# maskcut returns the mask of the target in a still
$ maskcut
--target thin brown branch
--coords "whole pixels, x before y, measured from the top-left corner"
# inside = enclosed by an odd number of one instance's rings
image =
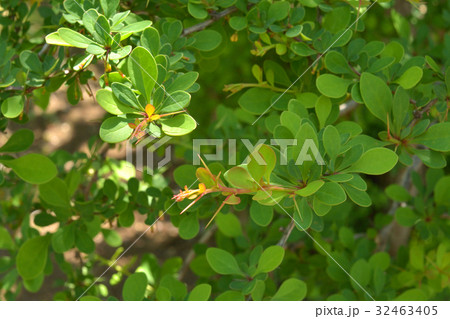
[[[293,230],[295,225],[295,221],[292,219],[290,223],[285,229],[283,235],[279,241],[277,245],[282,246],[280,247],[285,247],[286,243],[290,236]]]
[[[392,222],[380,230],[377,240],[378,246],[377,251],[384,251],[390,245],[389,249],[391,254],[396,254],[396,252],[401,245],[405,245],[409,237],[410,232],[412,228],[404,227],[400,226],[395,219]],[[413,161],[412,165],[406,168],[399,176],[397,180],[397,183],[410,192],[413,188],[411,175],[413,171],[417,171],[421,168],[423,164],[417,156],[413,156]],[[396,201],[393,201],[387,213],[388,215],[393,216],[400,205],[400,203]]]
[[[191,249],[186,257],[183,265],[179,273],[178,279],[181,281],[187,273],[189,268],[190,263],[191,263],[195,256],[195,253],[193,249]],[[202,244],[204,244],[208,242],[216,231],[217,227],[216,225],[213,225],[205,231],[197,243]]]
[[[220,12],[215,13],[211,13],[211,18],[205,21],[185,29],[183,31],[182,35],[185,36],[195,32],[200,31],[206,28],[212,24],[216,21],[238,10],[237,9],[234,5]]]

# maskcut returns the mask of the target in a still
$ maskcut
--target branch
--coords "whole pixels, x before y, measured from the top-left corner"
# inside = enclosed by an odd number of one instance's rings
[[[294,220],[291,220],[290,224],[285,228],[283,235],[277,244],[278,245],[284,248],[284,245],[285,247],[287,241],[290,236],[292,231],[293,231],[295,224]]]
[[[237,11],[237,9],[234,5],[220,12],[216,13],[210,13],[211,17],[210,19],[190,27],[183,30],[182,36],[185,36],[195,32],[200,31],[204,29],[215,22],[223,17],[236,11]]]
[[[391,248],[391,253],[396,253],[396,251],[400,246],[405,244],[405,240],[409,239],[410,228],[400,226],[395,219],[391,223],[383,228],[380,232],[377,239],[378,243],[378,251],[384,251],[389,243],[394,244]],[[397,183],[399,184],[407,190],[410,191],[412,187],[412,181],[411,176],[412,172],[421,169],[422,163],[417,156],[413,156],[413,161],[412,165],[406,168],[403,173],[399,177]],[[395,212],[400,205],[400,203],[396,201],[393,201],[389,210],[388,211],[388,215],[393,216]]]
[[[46,42],[39,52],[38,55],[40,57],[46,53],[50,47],[51,46],[47,43]]]
[[[194,258],[195,257],[195,253],[193,249],[191,249],[186,257],[183,265],[180,271],[178,278],[181,281],[187,273],[190,264]],[[212,226],[206,230],[197,243],[202,244],[204,244],[208,242],[216,231],[217,227],[218,226],[214,225]]]
[[[340,116],[345,116],[352,112],[358,105],[357,101],[351,100],[347,101],[347,102],[340,105],[339,104]]]

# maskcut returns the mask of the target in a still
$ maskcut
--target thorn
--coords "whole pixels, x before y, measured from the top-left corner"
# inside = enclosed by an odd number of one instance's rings
[[[207,228],[210,224],[215,218],[220,211],[223,207],[224,206],[226,201],[232,196],[230,195],[229,194],[221,204],[210,220],[207,224],[205,228]]]

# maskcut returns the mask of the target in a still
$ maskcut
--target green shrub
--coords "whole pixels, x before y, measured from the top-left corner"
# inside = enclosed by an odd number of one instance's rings
[[[38,294],[48,286],[56,287],[55,300],[449,300],[450,261],[449,218],[450,178],[447,161],[450,150],[450,125],[448,115],[450,92],[450,37],[445,31],[450,27],[450,4],[444,0],[427,3],[396,1],[333,1],[311,0],[288,1],[224,0],[130,1],[82,0],[18,1],[1,1],[0,72],[0,129],[6,137],[0,149],[0,251],[0,297],[6,300],[22,299],[25,291]],[[81,100],[90,98],[106,111],[96,136],[89,138],[87,152],[42,151],[30,121],[48,115],[47,107],[54,92],[64,92],[68,108],[76,108]],[[135,255],[127,251],[162,218],[170,222],[190,248],[190,253],[179,250],[164,260],[151,253]],[[109,149],[126,149],[127,154],[144,149],[161,158],[166,154],[161,145],[173,146],[172,158],[166,165],[145,167],[105,155]],[[135,226],[137,217],[145,219],[146,232],[135,234],[137,241],[123,242],[119,231]],[[111,256],[102,256],[95,247],[102,240],[115,251]],[[219,149],[225,153],[219,160],[208,160]],[[63,273],[64,280],[54,279],[55,272]],[[78,257],[79,263],[69,259],[69,252]],[[97,278],[99,266],[106,271]]]

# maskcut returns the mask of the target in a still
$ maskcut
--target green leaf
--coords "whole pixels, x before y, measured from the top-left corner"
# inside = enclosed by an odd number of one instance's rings
[[[361,287],[360,286],[364,287],[368,285],[370,281],[372,274],[371,266],[370,265],[367,261],[363,259],[358,259],[352,266],[350,270],[350,274],[352,278],[351,283],[351,284],[355,290],[361,291]]]
[[[75,233],[75,244],[78,249],[82,252],[86,253],[87,254],[93,253],[95,250],[95,244],[92,238],[86,231],[79,229],[77,229]]]
[[[188,13],[193,17],[197,19],[204,19],[208,17],[208,13],[206,10],[204,5],[200,3],[194,3],[190,1],[188,3]]]
[[[299,197],[295,197],[295,208],[293,216],[295,222],[295,226],[300,230],[302,231],[306,231],[312,224],[313,220],[313,214],[311,208],[308,203],[306,198]]]
[[[336,33],[345,29],[350,22],[351,17],[350,6],[338,6],[340,7],[335,7],[324,15],[323,20],[323,28],[333,33]]]
[[[112,60],[119,60],[124,58],[130,54],[132,47],[131,45],[126,45],[128,46],[121,47],[111,52],[110,51],[109,58]]]
[[[59,34],[58,31],[55,31],[55,32],[48,34],[45,38],[46,43],[53,45],[64,46],[72,46],[72,45],[63,40]]]
[[[184,74],[178,75],[178,76],[168,87],[166,91],[171,94],[176,92],[177,91],[183,91],[187,90],[195,83],[198,78],[199,74],[196,72],[192,72],[192,71]]]
[[[224,176],[225,178],[232,186],[245,189],[252,189],[255,187],[255,183],[254,179],[250,176],[248,172],[245,168],[237,166],[232,168],[226,172],[225,172]]]
[[[290,45],[290,48],[296,55],[304,57],[313,55],[317,53],[316,51],[306,44],[302,42],[295,42]]]
[[[383,51],[381,52],[380,56],[382,57],[391,56],[389,57],[394,57],[395,59],[394,63],[400,62],[404,54],[404,49],[402,45],[398,42],[394,41],[390,41],[385,47]]]
[[[23,67],[28,70],[39,74],[43,73],[42,64],[37,54],[34,52],[27,50],[25,50],[20,53],[19,58],[20,61]]]
[[[274,151],[270,146],[264,144],[259,147],[258,152],[266,163],[266,167],[265,172],[263,177],[265,178],[266,182],[270,183],[270,177],[272,172],[275,167],[276,163],[276,155]]]
[[[65,0],[63,3],[64,9],[72,15],[76,16],[79,19],[81,19],[84,10],[82,8],[77,0]]]
[[[140,38],[141,42],[141,45],[151,52],[152,56],[157,56],[159,52],[160,48],[160,38],[159,33],[156,29],[152,27],[148,27],[143,31]]]
[[[103,235],[105,241],[109,246],[114,247],[120,247],[122,244],[122,240],[120,236],[117,231],[109,229],[102,229],[101,231]]]
[[[294,278],[290,278],[283,282],[278,290],[275,294],[271,299],[273,301],[299,301],[303,300],[306,296],[307,290],[307,285],[302,281],[298,279]]]
[[[289,14],[290,6],[289,2],[285,1],[277,1],[279,2],[272,3],[269,8],[268,12],[267,21],[268,24],[285,19],[288,15]]]
[[[264,177],[267,182],[269,182],[271,173],[276,165],[276,157],[275,153],[271,147],[267,145],[261,144],[250,154],[250,160],[247,165],[248,171],[253,178],[257,183],[262,183],[261,179]]]
[[[282,262],[284,257],[285,251],[283,247],[276,245],[275,246],[271,246],[265,249],[261,255],[259,259],[257,268],[255,274],[263,273],[267,273],[272,271],[276,269]]]
[[[345,170],[345,172],[349,172],[362,173],[370,175],[380,175],[385,173],[393,169],[396,164],[398,160],[398,156],[392,151],[386,148],[378,147],[367,150],[350,168]]]
[[[316,180],[310,182],[303,188],[295,192],[296,194],[301,196],[306,197],[310,196],[317,192],[324,184],[325,182],[322,180]]]
[[[197,32],[191,37],[196,40],[195,41],[191,46],[201,51],[211,51],[215,49],[219,46],[222,41],[222,35],[218,32],[214,30],[208,30],[210,29],[206,30],[203,30],[199,32]]]
[[[129,276],[126,280],[123,287],[122,294],[124,301],[140,301],[144,299],[146,289],[148,282],[147,276],[143,272],[138,272]]]
[[[195,181],[196,170],[194,166],[185,164],[180,166],[176,167],[173,173],[173,176],[175,181],[180,187],[189,186]]]
[[[389,88],[385,82],[378,77],[369,73],[365,72],[361,75],[360,83],[360,87],[361,95],[363,99],[365,104],[371,113],[376,117],[381,120],[385,123],[387,122],[387,118],[392,108],[392,94]]]
[[[445,82],[447,89],[447,95],[450,95],[450,66],[446,68],[445,73]]]
[[[12,238],[7,229],[2,226],[0,226],[0,250],[3,249],[12,250],[15,248],[15,244]]]
[[[399,84],[405,89],[410,89],[417,85],[420,81],[421,80],[423,75],[423,71],[421,67],[415,66],[413,66],[408,69],[396,80],[393,82]]]
[[[261,114],[265,112],[269,108],[271,104],[271,100],[275,93],[267,89],[257,88],[251,88],[244,93],[238,100],[239,105],[245,110],[253,114]]]
[[[412,153],[418,157],[425,165],[431,168],[442,168],[446,167],[447,163],[444,154],[430,149],[411,149]],[[402,155],[407,156],[407,161],[410,161],[410,163],[405,165],[409,165],[412,164],[412,160],[409,154],[405,154],[405,152],[404,151]]]
[[[329,98],[324,96],[320,96],[317,100],[316,102],[315,109],[319,122],[320,126],[322,129],[325,125],[332,108],[332,104]]]
[[[136,96],[131,89],[127,86],[121,83],[116,82],[111,84],[111,86],[112,92],[117,99],[124,104],[128,106],[131,106],[136,108],[140,108],[142,109],[138,100]]]
[[[143,47],[136,47],[128,57],[128,67],[129,75],[134,87],[137,88],[146,99],[147,103],[150,103],[153,89],[155,85],[156,81],[158,77],[158,70],[155,59],[148,50]]]
[[[63,253],[67,251],[73,247],[75,243],[75,224],[71,223],[60,228],[52,235],[51,242],[53,250],[58,253]]]
[[[111,44],[113,39],[111,35],[110,34],[110,26],[105,16],[101,15],[99,15],[94,25],[94,29],[95,31],[93,35],[97,42],[107,45]]]
[[[53,179],[57,174],[57,169],[54,163],[50,159],[43,155],[31,153],[13,160],[0,160],[0,162],[6,166],[11,168],[20,178],[29,183],[34,184],[42,184],[47,182]]]
[[[401,130],[405,121],[405,120],[410,112],[409,101],[409,96],[407,92],[400,86],[396,90],[394,97],[393,106],[393,125],[394,131],[396,135],[400,135]]]
[[[233,238],[237,237],[241,235],[242,235],[242,230],[241,223],[237,217],[233,214],[230,213],[226,214],[220,213],[216,216],[215,221],[218,228],[225,236]]]
[[[21,114],[23,110],[24,106],[24,101],[22,96],[21,95],[17,95],[8,98],[3,101],[1,106],[1,110],[3,114],[6,118],[15,118]]]
[[[115,96],[110,88],[104,88],[106,89],[101,89],[96,92],[96,99],[99,104],[108,112],[112,114],[117,115],[127,113],[131,113],[136,112],[136,109],[128,106],[119,101]],[[115,84],[117,83],[112,83]]]
[[[190,94],[184,91],[176,91],[171,94],[167,96],[167,97],[160,108],[160,112],[158,113],[168,113],[173,112],[180,111],[187,107],[190,102],[191,96]]]
[[[243,301],[245,300],[245,296],[241,293],[243,292],[228,290],[216,297],[215,301]]]
[[[108,19],[110,17],[115,13],[120,1],[121,0],[100,0],[100,4],[105,15]]]
[[[272,220],[273,216],[273,207],[262,205],[255,201],[252,201],[250,208],[250,216],[253,221],[258,225],[262,227],[265,227],[269,225]]]
[[[196,128],[197,124],[195,120],[190,115],[186,114],[178,114],[174,116],[169,118],[168,117],[162,118],[159,120],[162,126],[162,129],[164,133],[170,136],[180,136],[188,134]]]
[[[39,185],[39,193],[41,198],[46,202],[51,205],[59,207],[70,208],[70,201],[67,186],[65,182],[57,177],[44,184]]]
[[[344,96],[347,92],[348,87],[352,81],[350,80],[344,79],[331,74],[321,74],[316,80],[316,85],[319,92],[328,97],[333,98],[340,98]]]
[[[84,13],[82,18],[83,24],[90,34],[94,34],[95,33],[95,29],[94,27],[96,23],[99,16],[99,13],[94,9],[90,9],[85,12]]]
[[[200,229],[199,222],[196,214],[194,213],[189,213],[182,217],[182,218],[178,226],[179,230],[179,234],[182,239],[188,240],[194,238],[198,233]]]
[[[242,271],[240,269],[236,260],[233,255],[226,251],[215,247],[206,249],[206,257],[209,264],[214,271],[220,274],[225,275],[230,275],[234,274],[238,275],[242,275]]]
[[[82,48],[86,49],[89,45],[95,43],[95,42],[86,37],[79,33],[71,29],[65,28],[62,28],[58,29],[58,34],[63,41],[75,47]]]
[[[294,26],[293,26],[286,31],[285,35],[290,38],[296,37],[300,35],[303,29],[303,25],[296,25]]]
[[[391,259],[390,255],[388,253],[384,252],[377,252],[370,257],[369,262],[372,266],[377,267],[384,271],[388,269],[390,265]]]
[[[417,215],[414,212],[411,208],[407,207],[399,207],[395,212],[395,218],[397,222],[401,225],[405,227],[411,227],[415,224],[418,219]]]
[[[410,264],[412,268],[419,271],[423,271],[424,269],[425,253],[424,246],[424,242],[420,242],[416,239],[414,239],[410,241],[409,250],[409,258]]]
[[[315,195],[313,198],[313,209],[317,216],[324,216],[330,212],[332,206],[326,204],[317,199],[317,198]]]
[[[328,205],[333,206],[338,205],[344,202],[347,198],[346,194],[344,190],[338,183],[332,182],[326,182],[317,192],[315,195],[318,200]]]
[[[326,54],[325,59],[325,63],[328,70],[336,74],[351,74],[353,73],[346,59],[340,52],[335,51],[331,51]]]
[[[145,21],[141,21],[130,24],[117,30],[118,32],[123,33],[134,33],[142,31],[152,25],[152,22],[148,20],[143,20]]]
[[[236,31],[240,31],[246,28],[247,26],[247,21],[246,17],[240,16],[234,16],[229,19],[229,23],[230,27]]]
[[[335,126],[328,125],[325,129],[323,133],[323,144],[326,152],[330,158],[330,159],[334,160],[338,155],[341,147],[341,140],[339,132]]]
[[[0,152],[7,153],[14,153],[23,151],[29,148],[32,144],[34,140],[34,135],[32,131],[28,129],[20,129],[13,133],[4,145],[0,148]]]
[[[418,288],[413,288],[408,290],[407,290],[394,299],[396,300],[394,301],[427,301],[428,299],[424,291]]]
[[[437,204],[441,205],[450,206],[450,176],[445,176],[440,179],[436,184],[434,188],[434,199]]]
[[[417,137],[410,142],[416,144],[421,144],[433,150],[441,152],[446,152],[450,151],[450,122],[439,123],[431,126],[425,133]]]
[[[44,281],[44,273],[41,273],[39,276],[33,279],[29,280],[24,279],[23,282],[24,286],[27,291],[35,293],[39,291]]]
[[[95,44],[91,44],[86,48],[86,52],[90,54],[92,54],[98,56],[102,56],[106,51],[104,48],[99,45]]]
[[[378,59],[373,63],[370,66],[367,70],[368,72],[372,73],[376,73],[381,71],[387,68],[394,63],[395,59],[394,57],[390,57],[386,56],[387,57],[382,57]]]
[[[101,139],[108,143],[118,143],[123,141],[127,139],[132,135],[133,129],[128,124],[134,122],[129,119],[118,117],[111,117],[102,122],[99,133]]]
[[[358,189],[351,186],[346,185],[348,184],[343,184],[342,186],[350,199],[356,204],[362,207],[369,207],[372,203],[370,196],[364,191]]]
[[[403,187],[399,185],[395,184],[390,184],[385,190],[385,191],[389,198],[396,201],[403,202],[409,201],[411,198],[411,196],[407,190]]]
[[[19,249],[16,259],[16,264],[17,270],[19,274],[22,278],[26,280],[30,280],[35,278],[39,276],[43,272],[47,262],[48,248],[50,241],[50,236],[39,236],[30,239],[25,242]]]
[[[208,301],[209,297],[210,297],[212,288],[211,285],[207,284],[200,284],[196,286],[195,286],[193,290],[189,293],[188,301]]]

